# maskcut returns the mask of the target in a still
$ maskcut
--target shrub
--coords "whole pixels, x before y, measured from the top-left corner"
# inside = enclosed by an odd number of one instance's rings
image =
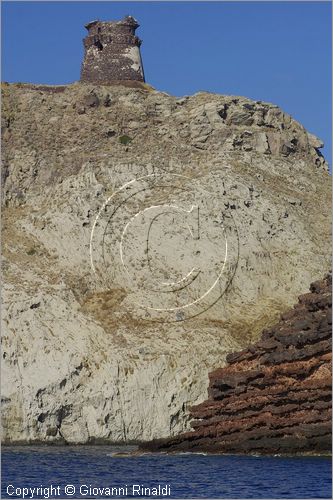
[[[123,135],[119,137],[119,142],[124,145],[128,145],[132,140],[132,138],[126,135]]]

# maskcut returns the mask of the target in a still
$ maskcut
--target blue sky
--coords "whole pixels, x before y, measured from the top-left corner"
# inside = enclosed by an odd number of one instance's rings
[[[331,164],[331,6],[328,2],[84,2],[7,2],[2,2],[2,80],[10,82],[28,82],[52,84],[64,84],[78,80],[83,52],[82,40],[86,32],[84,24],[94,19],[108,20],[119,19],[128,13],[137,18],[142,26],[136,32],[143,40],[142,51],[146,80],[156,88],[174,95],[187,95],[203,90],[224,94],[240,95],[277,104],[325,142],[324,154]]]

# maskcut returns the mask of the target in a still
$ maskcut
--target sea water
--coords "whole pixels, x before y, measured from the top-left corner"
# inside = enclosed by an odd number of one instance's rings
[[[279,457],[227,456],[191,454],[171,455],[117,456],[117,452],[129,452],[132,448],[104,446],[29,446],[25,447],[2,447],[2,498],[176,498],[255,498],[276,499],[331,498],[331,460],[327,458],[311,457]]]

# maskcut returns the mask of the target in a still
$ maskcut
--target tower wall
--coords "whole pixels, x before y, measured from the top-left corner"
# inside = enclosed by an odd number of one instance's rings
[[[133,17],[127,16],[122,21],[116,22],[108,22],[94,21],[85,25],[89,33],[83,41],[85,50],[84,58],[81,70],[81,81],[93,83],[102,83],[106,84],[113,81],[119,81],[130,80],[145,82],[140,49],[141,41],[135,34],[135,30],[139,25]]]

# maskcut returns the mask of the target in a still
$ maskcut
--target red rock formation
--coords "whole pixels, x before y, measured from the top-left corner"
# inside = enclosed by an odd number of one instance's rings
[[[325,453],[331,451],[331,303],[332,279],[329,274],[325,279],[311,284],[309,293],[299,297],[299,303],[291,310],[281,316],[281,321],[268,330],[264,330],[259,341],[241,352],[231,354],[227,357],[228,365],[209,374],[209,399],[191,409],[193,431],[176,437],[144,444],[143,449],[153,451],[200,451],[226,453]]]

